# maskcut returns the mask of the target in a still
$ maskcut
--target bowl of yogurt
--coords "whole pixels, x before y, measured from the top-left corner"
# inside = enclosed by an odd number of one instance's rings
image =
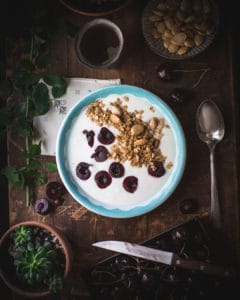
[[[142,215],[154,209],[167,200],[176,188],[180,181],[185,167],[186,157],[186,146],[184,132],[178,119],[169,106],[159,97],[144,89],[134,86],[124,85],[103,88],[91,93],[83,98],[73,107],[64,120],[59,130],[57,141],[56,158],[59,174],[66,188],[75,200],[91,211],[100,215],[115,218],[127,218]]]

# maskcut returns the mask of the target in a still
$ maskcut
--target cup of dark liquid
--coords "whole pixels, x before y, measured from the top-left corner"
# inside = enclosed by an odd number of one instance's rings
[[[79,61],[90,68],[105,69],[113,67],[119,59],[123,49],[123,45],[124,41],[122,33],[120,29],[116,24],[111,21],[107,19],[102,18],[98,18],[91,21],[85,24],[80,30],[76,38],[75,43],[75,47],[76,51]]]

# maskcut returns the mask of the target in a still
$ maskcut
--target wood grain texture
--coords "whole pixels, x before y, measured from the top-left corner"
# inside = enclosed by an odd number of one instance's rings
[[[180,73],[174,82],[161,82],[157,77],[156,72],[158,65],[167,60],[152,53],[144,41],[141,29],[141,17],[143,8],[147,1],[134,1],[125,9],[108,17],[122,28],[124,39],[124,51],[117,66],[108,70],[99,70],[89,69],[79,63],[75,52],[74,39],[68,37],[62,23],[60,36],[55,43],[51,45],[51,50],[54,54],[54,60],[50,67],[50,71],[69,77],[82,77],[103,79],[120,78],[124,84],[136,85],[151,91],[162,98],[173,110],[181,122],[186,136],[187,146],[187,162],[182,180],[175,191],[164,204],[145,215],[128,219],[113,219],[99,216],[87,210],[75,201],[70,195],[66,193],[64,204],[52,213],[43,217],[34,213],[31,207],[25,208],[24,192],[20,192],[10,185],[9,189],[10,225],[25,220],[38,220],[54,225],[66,234],[73,248],[74,254],[74,270],[70,284],[70,289],[77,299],[88,299],[88,294],[80,275],[83,270],[104,257],[108,256],[109,252],[94,248],[90,245],[95,241],[111,239],[127,240],[131,242],[141,242],[177,224],[192,218],[196,215],[207,221],[209,216],[210,196],[210,177],[209,154],[208,148],[198,138],[195,131],[195,114],[200,102],[207,98],[214,100],[222,111],[226,125],[226,133],[224,139],[216,148],[216,166],[219,196],[223,210],[224,224],[222,235],[225,250],[221,252],[226,262],[240,266],[239,241],[239,218],[238,153],[238,126],[239,114],[234,83],[235,69],[233,57],[234,42],[230,25],[226,20],[227,26],[222,27],[214,43],[204,52],[192,59],[177,62],[178,69],[186,70],[207,67],[211,69],[206,75],[196,89],[190,89],[199,77],[199,72],[187,73]],[[195,198],[199,203],[198,214],[184,215],[179,211],[179,202],[185,198]],[[185,103],[179,104],[172,103],[169,97],[170,92],[176,87],[184,88],[190,92],[189,98]],[[9,136],[8,143],[9,162],[13,164],[18,163],[18,141],[12,142],[13,138]],[[63,23],[66,19],[79,26],[92,18],[82,16],[63,10]],[[45,186],[41,186],[35,192],[36,198],[44,196]],[[50,180],[60,180],[59,175],[55,173],[50,175]],[[54,161],[54,158],[42,157],[42,161]],[[64,294],[61,299],[69,299]],[[13,299],[20,300],[16,295]]]

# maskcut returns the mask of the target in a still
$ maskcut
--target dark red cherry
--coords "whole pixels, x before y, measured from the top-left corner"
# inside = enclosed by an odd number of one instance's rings
[[[45,215],[49,212],[50,208],[50,206],[48,200],[44,198],[39,198],[41,199],[37,199],[34,204],[34,211],[39,214],[44,215]]]
[[[105,188],[111,184],[112,180],[111,176],[107,173],[109,172],[104,171],[100,171],[96,173],[95,177],[95,181],[99,188]]]
[[[162,63],[164,64],[160,64],[157,69],[157,74],[158,78],[164,81],[169,81],[173,79],[173,65],[170,63]]]
[[[123,176],[124,174],[124,167],[121,163],[115,162],[114,162],[110,164],[109,168],[109,172],[111,176],[115,178],[119,178]]]
[[[56,181],[52,181],[47,184],[45,191],[47,197],[51,199],[55,199],[59,198],[63,195],[65,191],[64,187],[62,183]]]
[[[163,163],[160,161],[155,161],[154,160],[153,165],[149,165],[148,168],[148,172],[151,176],[156,177],[160,177],[164,175],[166,171],[165,170]]]
[[[61,197],[59,198],[53,199],[49,199],[49,202],[54,206],[59,206],[63,204],[64,200],[65,199]]]
[[[107,145],[113,143],[115,139],[115,137],[113,133],[107,128],[106,127],[102,127],[98,135],[98,139],[100,143]]]
[[[198,208],[198,204],[196,200],[191,198],[187,199],[183,199],[180,203],[179,207],[180,211],[184,214],[189,214],[194,213],[196,212]]]
[[[108,156],[108,152],[109,153],[106,147],[102,146],[98,146],[95,150],[95,151],[91,156],[91,158],[93,158],[98,162],[102,162],[106,160],[107,160]]]
[[[125,178],[123,182],[123,186],[126,191],[130,193],[134,193],[136,190],[138,186],[138,178],[137,178],[134,176],[129,176]]]
[[[91,175],[91,173],[89,169],[90,164],[83,162],[81,162],[77,165],[76,170],[76,175],[82,180],[87,180]]]
[[[87,139],[88,144],[91,148],[93,146],[94,142],[94,138],[95,134],[93,130],[89,131],[87,130],[83,130],[83,134],[85,134]]]
[[[171,233],[171,235],[173,242],[180,243],[187,242],[185,241],[189,240],[190,236],[188,231],[183,227],[181,227],[174,229]]]

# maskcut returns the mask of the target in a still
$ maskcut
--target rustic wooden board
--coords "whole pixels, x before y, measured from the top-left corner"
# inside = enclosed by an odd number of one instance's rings
[[[151,212],[142,216],[128,219],[115,219],[99,216],[87,210],[75,201],[70,195],[66,195],[64,205],[58,208],[55,212],[43,217],[34,213],[31,207],[25,208],[24,192],[20,192],[10,185],[9,189],[10,225],[25,220],[39,220],[54,225],[66,234],[73,248],[74,254],[74,271],[70,285],[74,294],[81,299],[88,299],[87,292],[80,278],[80,271],[108,255],[106,251],[94,249],[91,244],[97,240],[118,239],[140,242],[162,232],[172,226],[197,216],[205,220],[209,218],[210,196],[210,179],[209,156],[208,148],[198,139],[195,129],[195,116],[197,108],[202,100],[210,98],[216,102],[222,111],[226,125],[226,134],[224,139],[216,148],[216,166],[219,194],[223,209],[224,223],[223,231],[225,260],[231,264],[240,265],[239,244],[239,227],[238,149],[238,130],[239,110],[235,92],[234,80],[235,76],[234,53],[234,41],[226,20],[213,44],[205,52],[194,58],[177,62],[179,69],[190,69],[204,67],[211,68],[196,89],[189,89],[198,78],[199,73],[180,73],[178,79],[168,83],[160,82],[156,75],[156,70],[159,64],[167,60],[151,52],[144,40],[141,28],[141,17],[143,8],[147,1],[132,1],[128,8],[108,17],[119,25],[123,32],[125,41],[124,52],[119,63],[115,68],[107,70],[100,70],[88,69],[80,64],[76,56],[74,45],[74,39],[68,37],[62,28],[61,37],[51,46],[55,59],[50,67],[51,70],[67,77],[81,77],[105,79],[120,78],[122,83],[139,86],[149,90],[159,96],[169,104],[180,120],[186,136],[187,146],[187,161],[184,175],[176,190],[166,202]],[[196,198],[200,204],[197,214],[191,215],[183,215],[179,209],[179,202],[185,198]],[[169,94],[174,87],[180,87],[188,89],[191,93],[189,99],[185,103],[179,104],[172,103],[169,99]],[[18,149],[22,143],[9,136],[8,142],[9,164],[18,163]],[[65,18],[80,26],[86,21],[91,19],[67,11],[63,11]],[[45,185],[36,190],[36,197],[43,197]],[[60,180],[57,174],[51,174],[50,180]],[[43,157],[43,161],[56,161],[51,157]],[[15,295],[14,299],[21,299]]]

